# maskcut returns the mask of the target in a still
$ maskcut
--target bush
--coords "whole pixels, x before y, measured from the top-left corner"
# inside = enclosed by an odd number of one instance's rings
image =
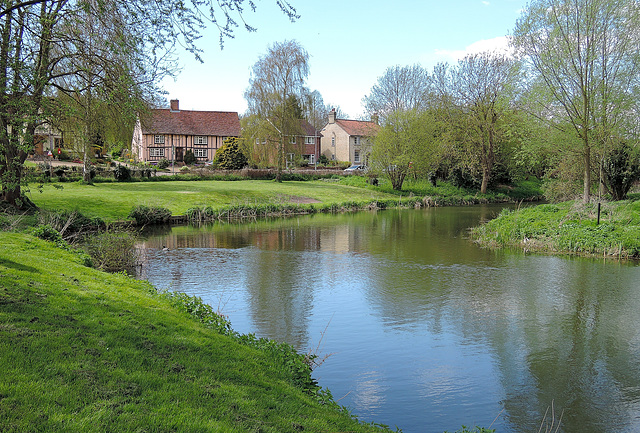
[[[191,151],[190,149],[185,152],[183,162],[187,165],[192,165],[196,163],[197,161],[197,159],[194,154],[192,150]]]
[[[114,171],[114,177],[117,181],[122,182],[126,182],[131,180],[131,171],[128,167],[124,165],[118,164],[118,165]]]
[[[162,224],[167,223],[171,217],[171,213],[168,209],[160,207],[152,207],[141,205],[139,205],[130,210],[129,217],[135,220],[137,225]]]
[[[64,242],[64,241],[60,232],[48,224],[43,224],[45,225],[40,225],[33,229],[32,234],[37,237],[41,239],[59,244]]]
[[[94,266],[99,269],[109,272],[115,272],[126,271],[131,272],[134,270],[138,256],[135,246],[135,238],[130,232],[106,232],[86,238],[85,247],[87,252],[91,258]]]
[[[217,151],[214,161],[214,164],[217,168],[227,170],[239,170],[244,168],[248,163],[247,157],[241,152],[239,145],[239,139],[231,137],[226,139],[221,149]]]
[[[165,158],[163,158],[159,160],[157,166],[160,169],[164,169],[170,166],[170,161]]]

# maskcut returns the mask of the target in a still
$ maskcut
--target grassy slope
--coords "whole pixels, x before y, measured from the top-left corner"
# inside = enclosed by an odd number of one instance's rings
[[[600,222],[597,226],[597,204],[584,204],[577,202],[568,202],[557,204],[548,204],[525,208],[515,211],[503,211],[499,217],[475,229],[474,234],[481,244],[489,246],[510,246],[521,247],[531,251],[593,255],[605,255],[624,258],[640,256],[640,199],[602,204]]]
[[[152,294],[147,283],[83,267],[75,255],[27,235],[0,233],[0,395],[0,430],[8,432],[37,431],[125,431],[129,432],[164,431],[252,431],[275,432],[316,431],[371,431],[373,427],[356,424],[348,415],[320,404],[289,383],[288,376],[267,353],[238,344],[234,340],[211,331],[172,307],[162,297]]]
[[[215,209],[234,204],[259,204],[283,202],[287,203],[293,198],[310,198],[326,204],[359,201],[370,201],[376,199],[393,198],[393,195],[334,183],[319,181],[277,183],[273,181],[252,180],[250,181],[182,181],[160,182],[98,183],[94,185],[85,185],[81,183],[62,183],[63,189],[57,189],[50,185],[46,185],[43,193],[33,192],[30,197],[37,206],[52,210],[77,210],[89,217],[97,216],[107,220],[125,219],[132,208],[137,204],[164,207],[169,209],[173,215],[184,215],[187,209],[194,207],[211,206]]]

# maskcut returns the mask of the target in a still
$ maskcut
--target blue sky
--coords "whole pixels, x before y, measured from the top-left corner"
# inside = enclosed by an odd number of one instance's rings
[[[286,40],[297,40],[310,54],[310,72],[306,87],[320,92],[325,102],[337,105],[353,119],[360,118],[364,113],[361,101],[388,67],[397,65],[404,66],[418,63],[430,71],[437,62],[454,63],[466,53],[480,51],[504,44],[526,4],[526,0],[401,0],[394,2],[386,0],[351,0],[333,1],[289,0],[301,16],[294,24],[280,11],[274,0],[256,0],[257,12],[246,11],[244,19],[258,31],[250,33],[238,28],[235,39],[226,39],[224,49],[220,50],[218,32],[214,29],[207,30],[199,42],[204,63],[200,64],[187,53],[178,53],[182,70],[175,79],[166,79],[161,86],[167,92],[166,99],[179,99],[181,109],[246,112],[247,105],[243,95],[248,85],[252,65],[266,52],[269,45]]]

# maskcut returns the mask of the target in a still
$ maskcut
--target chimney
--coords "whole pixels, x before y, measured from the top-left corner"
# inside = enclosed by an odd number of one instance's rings
[[[329,124],[334,124],[336,120],[336,112],[334,107],[330,112],[328,118],[329,116]]]
[[[170,101],[170,111],[173,112],[179,112],[179,101],[178,99],[174,99]]]

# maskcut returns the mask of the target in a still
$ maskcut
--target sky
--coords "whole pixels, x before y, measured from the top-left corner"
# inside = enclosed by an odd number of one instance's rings
[[[306,85],[311,91],[318,90],[326,103],[340,107],[352,120],[365,117],[362,101],[388,67],[420,64],[430,72],[439,61],[454,64],[466,54],[506,46],[508,37],[526,5],[526,0],[365,0],[318,1],[314,0],[288,0],[301,17],[293,23],[281,12],[275,0],[255,0],[257,8],[254,13],[247,7],[244,14],[245,22],[258,30],[252,33],[238,27],[234,39],[226,39],[222,50],[219,45],[219,34],[216,28],[208,28],[198,42],[204,62],[199,64],[190,53],[178,51],[181,70],[176,77],[165,79],[160,86],[165,92],[166,99],[179,99],[182,110],[235,111],[242,115],[248,109],[244,94],[249,84],[252,66],[266,53],[270,45],[287,40],[296,40],[309,54],[309,74]]]

